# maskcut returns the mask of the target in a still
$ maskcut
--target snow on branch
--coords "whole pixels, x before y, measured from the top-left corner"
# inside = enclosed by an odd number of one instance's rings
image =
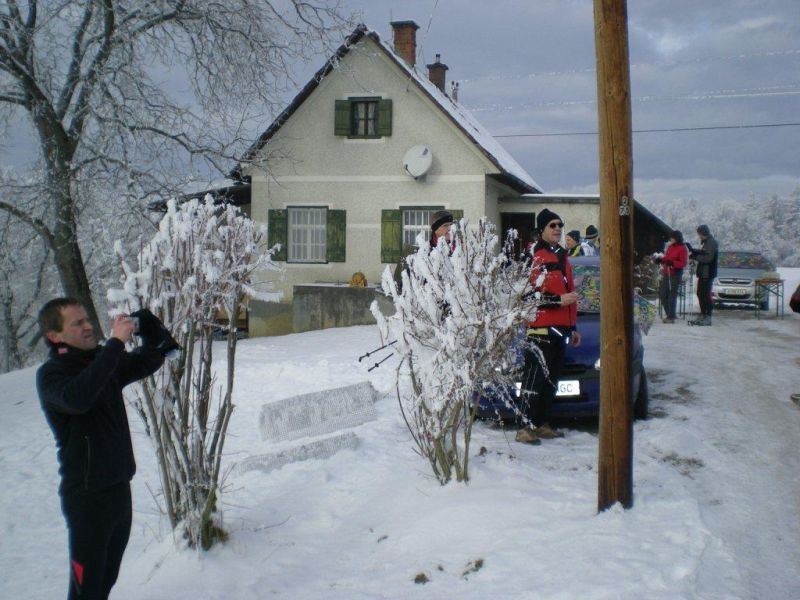
[[[468,452],[477,391],[487,386],[500,389],[514,386],[512,367],[515,362],[515,343],[521,328],[534,319],[537,304],[531,295],[530,262],[511,259],[510,243],[501,253],[494,225],[484,218],[473,229],[465,219],[451,230],[455,240],[452,245],[443,240],[434,248],[422,238],[418,238],[419,250],[407,257],[400,290],[387,267],[382,280],[384,292],[393,299],[395,313],[390,316],[381,315],[376,302],[371,306],[384,340],[398,340],[394,347],[401,359],[397,374],[397,389],[401,410],[419,452],[429,460],[435,476],[444,484],[454,477],[459,481],[468,481]]]

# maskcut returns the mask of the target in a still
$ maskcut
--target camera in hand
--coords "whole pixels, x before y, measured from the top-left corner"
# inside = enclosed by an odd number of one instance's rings
[[[144,308],[129,314],[134,323],[134,334],[140,337],[143,345],[157,350],[164,356],[170,358],[176,357],[181,349],[180,345],[174,339],[171,334],[158,317],[153,314],[149,309]]]

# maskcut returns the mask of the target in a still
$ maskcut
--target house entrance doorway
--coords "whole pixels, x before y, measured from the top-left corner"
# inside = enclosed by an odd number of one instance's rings
[[[501,213],[501,223],[503,242],[506,239],[508,230],[513,228],[517,230],[518,236],[514,244],[514,252],[515,256],[520,256],[528,244],[534,240],[535,224],[535,213],[531,212],[529,213]]]

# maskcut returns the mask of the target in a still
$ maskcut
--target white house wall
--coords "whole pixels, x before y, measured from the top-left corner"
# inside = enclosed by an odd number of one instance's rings
[[[443,206],[449,209],[462,209],[472,223],[487,212],[487,204],[494,204],[503,186],[488,187],[486,175],[498,171],[449,120],[367,37],[345,56],[339,69],[329,74],[268,143],[259,160],[244,172],[252,177],[252,213],[254,219],[267,222],[268,210],[297,206],[319,206],[346,210],[346,262],[319,264],[288,263],[286,277],[282,285],[285,302],[291,302],[293,284],[320,282],[348,282],[355,271],[362,271],[370,284],[378,283],[386,265],[381,262],[381,210],[412,206]],[[392,135],[376,140],[356,140],[334,135],[334,101],[354,96],[377,96],[393,99]],[[402,171],[402,159],[408,148],[424,143],[433,153],[433,163],[427,175],[416,182]],[[251,331],[258,335],[258,303],[251,308]]]

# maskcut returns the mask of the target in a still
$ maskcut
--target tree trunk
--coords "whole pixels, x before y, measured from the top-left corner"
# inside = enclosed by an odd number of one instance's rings
[[[103,331],[94,303],[78,240],[71,196],[58,199],[60,207],[57,224],[54,232],[53,247],[54,258],[64,294],[79,300],[86,310],[88,318],[93,325],[97,335],[102,337]]]

